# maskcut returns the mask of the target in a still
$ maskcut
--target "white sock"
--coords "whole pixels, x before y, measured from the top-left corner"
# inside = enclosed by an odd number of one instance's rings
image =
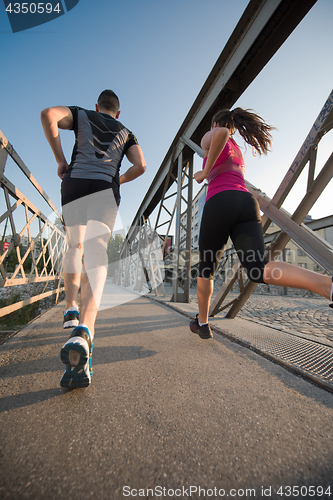
[[[198,322],[198,323],[200,327],[203,326],[207,325],[209,323],[200,323],[199,319]]]
[[[67,312],[73,311],[77,311],[76,307],[71,307],[67,309],[64,311],[65,315]]]
[[[89,333],[91,339],[93,342],[94,336],[94,335],[90,330],[87,325],[86,325],[82,323],[78,325],[79,326],[75,328],[83,327],[87,329]]]
[[[88,326],[82,323],[80,324],[79,324],[77,328],[82,327],[86,328],[89,332],[90,334],[90,331],[88,327],[86,327]]]

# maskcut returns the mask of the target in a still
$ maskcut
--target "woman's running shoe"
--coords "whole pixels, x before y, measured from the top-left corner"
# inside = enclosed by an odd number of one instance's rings
[[[190,326],[191,331],[197,334],[203,339],[208,339],[213,337],[210,327],[208,323],[201,326],[199,325],[198,320],[198,313],[193,321],[191,319]]]
[[[64,312],[63,327],[64,329],[77,327],[79,324],[79,313],[76,309],[72,308],[65,311]]]
[[[60,356],[62,361],[66,366],[65,371],[61,380],[60,385],[65,388],[82,388],[87,387],[91,384],[92,370],[92,365],[91,361],[92,357],[93,344],[89,330],[85,326],[80,326],[75,328],[67,341],[62,348]]]

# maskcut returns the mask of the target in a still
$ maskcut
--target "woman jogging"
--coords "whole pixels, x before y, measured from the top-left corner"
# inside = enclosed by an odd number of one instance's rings
[[[252,194],[247,190],[244,179],[245,167],[243,155],[232,137],[236,129],[247,144],[260,154],[267,154],[272,140],[271,132],[273,128],[254,112],[240,108],[232,110],[221,110],[213,116],[211,130],[204,135],[200,144],[204,151],[203,170],[193,175],[198,184],[208,179],[208,190],[200,228],[199,243],[199,275],[197,283],[197,292],[199,311],[196,317],[190,324],[190,329],[204,339],[212,337],[208,319],[210,301],[213,291],[213,277],[228,239],[230,235],[242,265],[245,269],[250,280],[254,282],[309,290],[332,300],[333,285],[330,277],[279,261],[267,261],[264,257],[265,252],[259,204]]]

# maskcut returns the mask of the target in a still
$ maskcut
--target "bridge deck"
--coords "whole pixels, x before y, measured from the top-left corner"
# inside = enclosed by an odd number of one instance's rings
[[[93,359],[94,373],[92,385],[88,389],[65,391],[58,386],[63,371],[59,356],[60,349],[69,334],[61,328],[63,304],[57,305],[0,347],[2,385],[0,405],[1,413],[0,495],[2,499],[89,498],[110,499],[135,498],[135,491],[129,497],[127,486],[137,491],[137,497],[171,498],[174,489],[174,497],[188,498],[192,486],[191,498],[208,498],[212,492],[195,492],[194,488],[212,489],[225,490],[225,496],[232,495],[231,489],[255,489],[257,498],[263,497],[261,488],[272,488],[271,498],[283,498],[274,492],[281,486],[330,486],[333,494],[333,425],[333,394],[314,385],[265,358],[217,333],[212,340],[204,341],[189,331],[187,318],[172,308],[144,297],[104,310],[99,313]],[[230,328],[243,329],[246,325],[260,333],[271,328],[236,318]]]

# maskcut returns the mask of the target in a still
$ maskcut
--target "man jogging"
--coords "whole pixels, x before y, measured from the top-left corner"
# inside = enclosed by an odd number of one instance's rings
[[[57,106],[44,109],[41,113],[41,119],[45,135],[51,147],[58,165],[58,175],[62,181],[61,188],[61,201],[68,242],[68,249],[64,257],[64,280],[66,299],[64,315],[64,328],[75,327],[68,340],[61,350],[61,359],[66,366],[60,385],[66,388],[88,387],[91,381],[92,372],[91,361],[95,323],[102,296],[107,274],[107,246],[111,235],[120,201],[119,186],[136,178],[145,172],[146,166],[142,151],[134,135],[118,121],[119,113],[119,99],[112,90],[104,90],[100,95],[93,111],[74,106]],[[73,130],[75,134],[75,144],[69,166],[62,150],[59,129]],[[120,164],[125,154],[132,165],[124,174],[119,175]],[[79,313],[78,294],[81,285]]]

